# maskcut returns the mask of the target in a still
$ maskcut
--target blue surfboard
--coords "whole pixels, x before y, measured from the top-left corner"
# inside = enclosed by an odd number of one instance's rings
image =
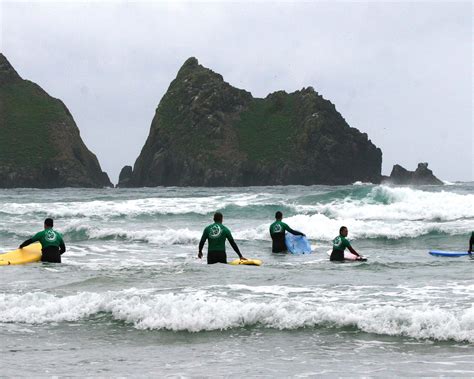
[[[434,256],[449,257],[458,257],[470,255],[466,252],[455,252],[445,251],[431,250],[433,251],[429,251],[429,254]]]
[[[288,251],[293,254],[308,254],[312,253],[310,244],[306,237],[287,233],[285,236],[285,240]]]

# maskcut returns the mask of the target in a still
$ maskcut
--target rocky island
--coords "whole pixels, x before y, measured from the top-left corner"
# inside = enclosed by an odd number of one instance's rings
[[[310,184],[342,185],[360,181],[378,183],[381,178],[382,152],[368,138],[367,134],[349,126],[333,104],[310,87],[291,93],[280,91],[271,94],[264,98],[255,98],[247,91],[235,88],[223,80],[222,76],[199,64],[196,58],[189,58],[181,68],[157,107],[146,142],[133,167],[125,166],[120,174],[118,187],[167,186],[230,186]]]
[[[419,163],[415,171],[408,171],[403,167],[397,164],[393,166],[392,172],[389,177],[383,177],[382,183],[386,184],[401,185],[444,185],[444,183],[440,180],[433,174],[432,170],[428,169],[428,163],[424,162],[425,163]]]
[[[112,186],[107,174],[103,172],[95,155],[88,150],[81,138],[79,130],[75,123],[71,114],[61,100],[51,97],[38,85],[30,81],[22,79],[8,61],[4,55],[0,53],[0,188],[30,187],[41,188],[66,187],[97,187]]]

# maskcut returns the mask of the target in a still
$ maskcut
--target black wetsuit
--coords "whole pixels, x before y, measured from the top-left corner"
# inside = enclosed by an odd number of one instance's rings
[[[472,232],[469,243],[469,253],[470,251],[472,255],[472,250],[474,243],[474,232]]]
[[[207,263],[209,264],[222,263],[227,263],[227,256],[225,251],[208,251],[207,259]]]
[[[286,245],[285,238],[285,232],[287,231],[294,235],[304,235],[304,233],[291,229],[288,225],[280,220],[276,220],[273,224],[270,225],[270,233],[272,240],[272,252],[275,253],[284,252],[288,250]]]
[[[61,255],[64,253],[65,249],[64,243],[62,247],[49,246],[42,249],[42,254],[41,261],[44,262],[61,263]]]
[[[337,250],[333,249],[331,254],[330,257],[330,261],[343,261],[345,260],[344,255],[344,251],[340,250]]]

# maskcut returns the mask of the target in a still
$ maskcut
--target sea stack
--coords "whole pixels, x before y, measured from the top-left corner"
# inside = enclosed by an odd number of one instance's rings
[[[418,164],[416,171],[408,171],[403,167],[397,164],[393,166],[392,173],[391,171],[390,177],[384,177],[383,183],[398,185],[444,185],[444,183],[440,180],[433,174],[432,170],[428,169],[428,163],[424,162]]]
[[[32,82],[21,78],[4,55],[0,53],[0,188],[14,188],[23,187],[44,188],[67,187],[99,187],[112,186],[107,174],[103,172],[95,155],[88,150],[81,138],[79,130],[70,112],[61,100],[51,97],[39,86]]]
[[[368,139],[367,134],[349,126],[333,104],[310,87],[291,93],[280,91],[271,94],[264,98],[255,98],[247,91],[235,88],[225,81],[221,75],[199,64],[197,58],[189,58],[181,68],[157,107],[146,142],[131,172],[128,168],[123,172],[124,181],[119,181],[119,187],[164,186],[229,186],[339,184],[348,184],[358,181],[379,183],[381,172],[382,152]]]

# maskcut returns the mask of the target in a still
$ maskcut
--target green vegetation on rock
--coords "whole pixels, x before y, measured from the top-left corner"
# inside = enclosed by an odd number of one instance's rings
[[[21,187],[36,187],[40,188],[59,187],[93,187],[112,186],[106,173],[102,172],[96,157],[87,149],[82,140],[78,129],[70,113],[61,101],[50,96],[35,83],[22,79],[10,64],[3,54],[0,54],[0,188]]]
[[[250,108],[240,114],[240,119],[235,126],[239,141],[240,150],[246,154],[250,163],[284,162],[290,157],[294,146],[294,139],[295,134],[294,125],[296,121],[294,117],[297,112],[294,97],[285,94],[274,99],[255,99],[249,107]]]
[[[48,127],[52,122],[65,119],[67,116],[64,109],[59,102],[52,101],[39,92],[36,85],[28,81],[24,81],[17,83],[11,83],[0,87],[0,96],[2,104],[0,111],[0,123],[2,127],[0,135],[0,161],[13,163],[22,166],[37,166],[57,155],[57,149],[51,142]]]

